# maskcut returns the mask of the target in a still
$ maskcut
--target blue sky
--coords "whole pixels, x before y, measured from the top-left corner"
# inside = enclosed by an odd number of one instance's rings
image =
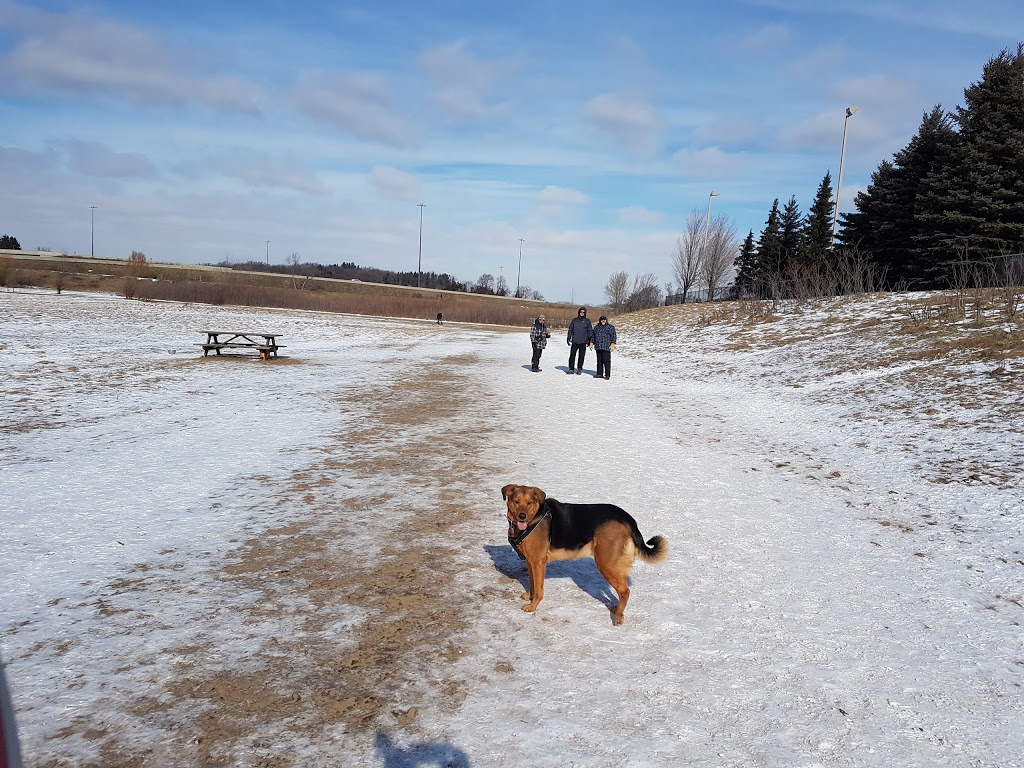
[[[804,212],[827,170],[837,179],[846,106],[861,107],[849,121],[841,200],[844,211],[881,161],[905,146],[932,105],[957,106],[987,60],[1024,38],[1024,4],[1015,1],[847,2],[760,0],[718,3],[570,1],[499,3],[407,2],[15,2],[0,0],[0,232],[17,236],[23,248],[90,253],[90,206],[95,205],[95,255],[120,257],[141,249],[150,259],[188,263],[287,258],[415,271],[419,254],[420,207],[424,202],[422,267],[472,281],[485,272],[533,287],[550,300],[597,303],[612,272],[654,273],[667,284],[677,237],[691,212],[705,213],[713,190],[712,213],[728,215],[739,236],[762,229],[773,199],[795,196]]]

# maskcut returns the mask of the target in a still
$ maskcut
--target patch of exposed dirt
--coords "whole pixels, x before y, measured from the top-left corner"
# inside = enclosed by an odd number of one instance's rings
[[[257,593],[258,600],[240,600],[229,609],[243,611],[251,622],[282,620],[298,627],[297,632],[282,632],[244,658],[226,658],[221,650],[201,643],[176,650],[178,673],[159,690],[152,690],[128,705],[129,715],[162,730],[166,741],[160,745],[129,743],[94,716],[71,721],[61,735],[94,741],[102,758],[94,766],[121,768],[156,765],[290,767],[308,764],[308,757],[282,752],[272,733],[283,728],[302,742],[316,744],[328,730],[377,735],[396,729],[415,734],[421,706],[457,708],[464,697],[458,681],[445,678],[447,663],[463,654],[457,640],[472,606],[453,587],[456,551],[464,547],[457,530],[471,518],[457,487],[473,481],[473,461],[465,461],[487,435],[486,417],[464,431],[450,425],[452,410],[478,408],[483,415],[491,405],[482,397],[471,403],[452,397],[453,390],[473,383],[460,380],[459,359],[447,359],[419,372],[414,383],[399,378],[362,397],[372,404],[359,429],[339,436],[317,464],[295,473],[283,495],[310,507],[310,515],[245,543],[222,569],[221,584],[234,593]],[[414,514],[402,522],[400,538],[379,542],[380,550],[363,556],[344,545],[357,510],[376,512],[383,500],[374,492],[375,479],[386,476],[388,485],[399,471],[411,487],[435,485],[439,477],[449,478],[438,492],[424,495],[424,514]],[[334,481],[341,466],[360,481],[354,495],[350,484],[344,509],[323,510],[315,501]],[[118,592],[155,590],[154,575],[142,568],[138,575],[112,585]],[[354,610],[367,619],[354,631],[337,629]],[[59,768],[61,761],[50,761],[36,768]],[[96,605],[100,611],[115,611],[111,605]]]

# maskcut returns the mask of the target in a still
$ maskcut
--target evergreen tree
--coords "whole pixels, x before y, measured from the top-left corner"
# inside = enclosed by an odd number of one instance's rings
[[[937,105],[924,115],[917,134],[905,148],[894,154],[893,161],[884,161],[872,176],[872,183],[854,199],[856,213],[841,216],[843,227],[837,239],[846,247],[857,248],[874,262],[885,276],[886,283],[892,287],[923,287],[929,284],[926,258],[920,245],[925,225],[923,217],[923,187],[926,177],[942,167],[957,139],[950,115]]]
[[[734,280],[734,291],[737,296],[744,296],[752,293],[756,274],[758,256],[754,241],[753,231],[750,230],[742,245],[734,265],[736,272]]]
[[[18,241],[15,237],[4,234],[3,236],[0,236],[0,249],[17,250],[21,250],[21,247]]]
[[[822,264],[831,250],[834,203],[830,172],[827,171],[817,190],[814,200],[806,218],[802,232],[803,248],[800,259],[802,264]]]
[[[780,227],[779,199],[775,198],[765,228],[760,235],[757,247],[757,265],[753,276],[755,283],[762,282],[780,275],[782,268],[782,241]]]
[[[1018,253],[1024,245],[1024,44],[1019,44],[1015,53],[1005,50],[984,66],[982,80],[965,89],[965,106],[957,108],[954,118],[959,130],[955,140],[939,146],[938,163],[925,177],[920,197],[921,207],[918,215],[921,226],[915,238],[924,267],[933,284],[940,285],[951,276],[953,265],[964,259],[977,260],[1007,253]]]
[[[890,184],[890,180],[895,171],[894,163],[884,159],[871,177],[871,181],[865,190],[857,193],[854,200],[855,211],[838,215],[840,224],[837,234],[837,244],[847,248],[855,248],[867,253],[875,253],[879,247],[876,241],[876,227],[880,217],[879,211],[881,206],[878,202],[883,190]]]
[[[784,207],[780,219],[780,250],[781,256],[779,273],[784,274],[789,273],[791,265],[796,265],[803,250],[803,238],[802,234],[803,226],[802,216],[795,195],[793,195]]]
[[[922,211],[922,186],[926,177],[941,166],[957,140],[950,115],[937,105],[929,112],[924,114],[918,132],[905,148],[894,154],[893,173],[889,183],[880,195],[876,228],[876,248],[872,259],[886,272],[886,282],[892,286],[904,285],[914,287],[924,284],[927,280],[927,260],[919,245],[920,238],[926,234]]]

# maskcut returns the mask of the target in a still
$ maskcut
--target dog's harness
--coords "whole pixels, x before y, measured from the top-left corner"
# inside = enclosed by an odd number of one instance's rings
[[[543,520],[550,519],[551,514],[545,502],[540,511],[531,524],[524,530],[518,533],[511,520],[509,522],[508,541],[521,560],[526,559],[521,549],[522,542],[532,533]]]

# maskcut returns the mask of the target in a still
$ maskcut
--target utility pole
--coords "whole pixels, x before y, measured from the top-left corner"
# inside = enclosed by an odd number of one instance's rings
[[[90,207],[91,213],[91,256],[94,257],[94,212],[97,207],[98,206],[92,205],[88,207]]]
[[[517,286],[515,296],[517,298],[521,298],[520,291],[521,273],[522,251],[522,247],[524,240],[523,238],[519,238],[520,245],[519,260],[519,267],[517,275]]]
[[[419,241],[418,269],[417,280],[417,288],[421,287],[422,267],[422,239],[423,217],[423,209],[426,205],[422,203],[418,204],[420,210]]]

